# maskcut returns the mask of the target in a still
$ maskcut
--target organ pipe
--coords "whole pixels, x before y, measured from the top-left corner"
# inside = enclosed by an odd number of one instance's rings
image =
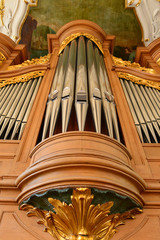
[[[140,138],[141,142],[148,143],[158,143],[160,140],[160,106],[159,108],[160,104],[159,94],[158,90],[156,90],[150,87],[135,84],[130,81],[124,80],[126,79],[121,79],[121,83],[128,103],[132,116]]]
[[[107,135],[120,141],[120,136],[118,120],[114,98],[111,89],[102,54],[94,43],[83,36],[80,37],[68,44],[61,54],[60,56],[50,92],[48,98],[44,119],[44,123],[42,125],[42,133],[41,140],[53,135],[58,117],[58,113],[61,106],[62,118],[62,132],[66,132],[67,130],[71,115],[72,108],[75,107],[75,110],[77,118],[77,122],[79,131],[84,131],[87,119],[88,109],[91,108],[92,116],[96,132],[101,133],[102,122],[101,115],[102,115],[101,111],[103,110],[106,120],[105,124],[107,129]]]

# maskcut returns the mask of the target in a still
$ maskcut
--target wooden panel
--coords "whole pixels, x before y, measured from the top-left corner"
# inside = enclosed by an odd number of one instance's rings
[[[147,144],[143,144],[143,148],[145,152],[146,156],[146,157],[149,161],[158,160],[159,160],[160,163],[160,144],[149,144],[145,143]]]
[[[37,224],[37,219],[33,217],[34,218],[29,218],[27,217],[25,212],[22,212],[18,210],[18,205],[11,206],[2,206],[1,204],[0,209],[0,239],[5,240],[14,240],[12,239],[21,240],[48,240],[54,239],[47,233],[43,232],[43,226]]]

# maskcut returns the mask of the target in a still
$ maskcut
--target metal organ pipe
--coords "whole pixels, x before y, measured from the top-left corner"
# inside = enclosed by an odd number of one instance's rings
[[[105,123],[107,130],[109,136],[120,141],[120,136],[116,106],[114,102],[114,99],[109,82],[102,54],[93,42],[82,36],[68,44],[60,55],[57,67],[48,99],[44,118],[44,122],[42,125],[42,133],[39,138],[42,140],[53,135],[56,127],[56,122],[58,118],[58,114],[61,104],[62,118],[62,132],[66,132],[68,127],[72,109],[74,106],[77,118],[77,122],[79,131],[84,131],[87,119],[88,109],[90,106],[96,133],[101,133],[102,122],[101,117],[101,109],[103,109],[106,121]]]
[[[159,92],[153,88],[136,84],[131,82],[124,79],[121,79],[121,83],[128,103],[130,109],[140,138],[142,142],[147,143],[158,143],[160,140],[160,105]]]
[[[78,41],[78,50],[77,63],[76,80],[75,99],[75,106],[77,117],[79,131],[83,131],[84,130],[87,112],[88,106],[88,90],[87,77],[86,52],[85,39],[82,37],[80,37]]]
[[[12,84],[2,88],[3,92],[3,97],[2,101],[0,105],[0,138],[3,139],[20,139],[22,135],[25,126],[32,106],[37,92],[41,81],[42,77],[39,78],[34,80],[34,79],[27,82],[21,83]]]
[[[67,130],[68,125],[72,107],[72,104],[74,99],[74,95],[75,77],[76,59],[77,50],[76,52],[77,47],[77,43],[76,40],[73,40],[71,44],[69,54],[68,65],[65,78],[64,83],[61,100],[62,106],[62,132],[66,132]]]

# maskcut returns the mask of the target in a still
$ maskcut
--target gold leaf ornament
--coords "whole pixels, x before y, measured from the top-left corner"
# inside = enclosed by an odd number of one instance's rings
[[[62,42],[60,47],[59,54],[60,55],[61,53],[68,44],[75,39],[81,36],[84,36],[94,42],[97,46],[101,52],[103,54],[104,54],[102,46],[102,43],[96,38],[92,35],[88,33],[80,32],[72,34],[71,35],[65,38],[63,42]]]
[[[0,51],[0,66],[6,59],[6,58]]]
[[[49,203],[53,205],[53,212],[39,209],[34,207],[30,205],[24,204],[20,206],[20,210],[26,210],[28,216],[35,216],[39,218],[38,223],[45,225],[45,230],[58,240],[101,240],[110,240],[115,233],[116,229],[119,225],[124,224],[124,220],[130,218],[134,218],[134,214],[135,215],[143,211],[138,208],[135,208],[129,211],[122,214],[118,213],[114,214],[110,214],[110,210],[114,203],[112,202],[107,202],[103,204],[99,204],[96,206],[91,204],[94,197],[91,193],[91,190],[87,188],[78,188],[73,190],[73,194],[71,198],[72,203],[69,205],[56,199],[50,198],[48,199]]]
[[[125,78],[123,79],[128,80],[140,85],[145,85],[145,86],[154,88],[160,90],[160,82],[158,81],[152,81],[138,77],[128,73],[122,72],[117,72],[119,78]],[[141,67],[139,63],[134,63],[136,62],[131,63],[130,61],[125,61],[120,58],[114,57],[113,55],[113,60],[115,65],[119,66],[130,67],[134,69],[136,69],[140,71],[145,73],[149,73],[154,75],[156,73],[154,69],[151,68]],[[160,66],[160,61],[158,59],[157,64],[159,64]]]

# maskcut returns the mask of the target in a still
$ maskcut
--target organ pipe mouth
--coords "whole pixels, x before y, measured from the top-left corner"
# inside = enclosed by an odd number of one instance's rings
[[[110,85],[104,62],[101,43],[94,37],[89,34],[81,33],[76,33],[65,39],[62,43],[57,67],[47,102],[45,114],[38,141],[41,141],[48,137],[62,132],[79,130],[80,131],[87,131],[89,130],[105,134],[119,141],[122,139],[114,98]]]

